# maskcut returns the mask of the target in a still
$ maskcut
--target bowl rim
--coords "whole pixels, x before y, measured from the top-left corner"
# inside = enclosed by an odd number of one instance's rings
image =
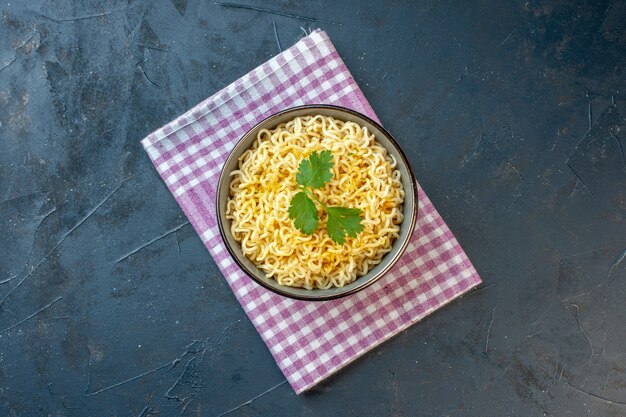
[[[230,152],[221,169],[216,190],[216,214],[219,231],[224,244],[229,254],[237,265],[256,283],[276,294],[293,299],[305,301],[327,301],[345,297],[356,293],[372,285],[386,274],[396,263],[404,253],[409,244],[415,228],[419,203],[419,196],[416,177],[406,155],[397,141],[380,123],[359,112],[342,106],[326,104],[307,104],[288,108],[272,114],[258,122],[242,135]],[[261,125],[293,112],[303,110],[314,110],[316,109],[329,109],[347,113],[363,119],[377,128],[389,141],[398,153],[409,174],[410,187],[413,191],[414,195],[413,211],[410,215],[410,220],[405,217],[404,221],[409,220],[407,237],[402,243],[399,249],[386,266],[375,275],[358,284],[359,278],[354,281],[357,285],[347,288],[349,284],[345,286],[346,290],[326,295],[315,295],[316,289],[310,290],[311,296],[295,294],[281,288],[272,287],[256,277],[254,272],[241,262],[226,238],[226,232],[224,228],[220,208],[220,197],[224,175],[230,175],[224,171],[243,144],[244,140]]]

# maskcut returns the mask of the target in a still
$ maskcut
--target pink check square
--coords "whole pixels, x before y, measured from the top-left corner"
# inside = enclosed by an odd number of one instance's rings
[[[342,299],[319,303],[291,300],[265,290],[247,277],[230,257],[219,234],[215,212],[216,184],[227,155],[244,133],[262,119],[274,113],[296,105],[328,103],[350,108],[377,120],[376,116],[325,32],[317,30],[291,47],[200,103],[184,114],[146,137],[142,143],[154,165],[214,259],[243,308],[269,349],[286,378],[297,393],[305,391],[365,353],[481,283],[481,279],[458,242],[424,192],[419,188],[419,212],[416,227],[407,250],[391,271],[375,284],[357,294]]]

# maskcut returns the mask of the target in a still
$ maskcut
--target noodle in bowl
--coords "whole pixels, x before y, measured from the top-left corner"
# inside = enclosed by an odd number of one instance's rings
[[[415,180],[404,155],[397,144],[383,128],[363,115],[336,106],[303,106],[284,111],[261,122],[247,133],[228,158],[218,184],[218,223],[227,248],[242,269],[258,282],[273,291],[295,298],[316,300],[340,297],[366,287],[382,276],[397,260],[406,247],[415,223],[417,196]],[[290,201],[299,190],[296,178],[300,163],[313,153],[326,150],[332,152],[332,179],[320,188],[312,190],[313,198],[328,205],[360,209],[362,231],[354,236],[347,236],[343,245],[332,240],[326,229],[327,215],[321,206],[317,206],[320,227],[310,234],[303,233],[289,216]]]
[[[402,207],[404,192],[396,162],[367,129],[353,122],[345,122],[328,116],[316,115],[295,118],[272,129],[261,129],[253,145],[238,158],[239,169],[231,172],[230,197],[227,204],[226,218],[231,221],[231,233],[241,245],[243,253],[270,277],[274,278],[279,284],[310,289],[324,289],[343,286],[366,274],[371,267],[378,264],[391,249],[392,243],[399,235],[399,224],[403,221]],[[317,197],[330,205],[361,208],[364,231],[341,245],[336,244],[322,228],[309,235],[305,235],[295,227],[288,213],[290,201],[298,191],[296,176],[301,160],[319,150],[331,150],[333,157],[333,179],[323,188],[316,191]],[[320,209],[318,214],[323,224],[326,213]]]

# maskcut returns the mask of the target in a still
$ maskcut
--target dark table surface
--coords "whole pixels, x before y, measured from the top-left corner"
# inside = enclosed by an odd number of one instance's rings
[[[244,2],[290,15],[218,5],[210,1],[3,1],[0,12],[0,416],[214,416],[223,414],[250,416],[386,415],[401,416],[622,416],[626,414],[626,117],[626,2],[515,1],[437,2]],[[408,329],[305,394],[296,397],[191,226],[163,235],[186,220],[138,142],[146,135],[269,58],[286,47],[317,26],[325,29],[384,124],[404,146],[420,181],[482,275],[486,285]],[[121,262],[114,261],[134,249],[138,253]]]

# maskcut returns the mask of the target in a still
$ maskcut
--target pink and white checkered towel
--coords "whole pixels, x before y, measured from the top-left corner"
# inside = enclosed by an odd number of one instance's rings
[[[349,107],[376,120],[376,116],[326,34],[317,30],[288,49],[202,102],[175,120],[146,137],[142,143],[156,168],[218,265],[243,308],[270,350],[280,368],[296,392],[303,392],[384,341],[481,283],[481,279],[457,241],[423,191],[419,189],[419,211],[415,231],[405,253],[390,272],[377,282],[359,293],[337,300],[325,302],[296,301],[272,293],[253,282],[235,263],[226,250],[218,230],[215,211],[216,187],[222,166],[235,143],[255,124],[271,114],[296,105],[328,103]]]

